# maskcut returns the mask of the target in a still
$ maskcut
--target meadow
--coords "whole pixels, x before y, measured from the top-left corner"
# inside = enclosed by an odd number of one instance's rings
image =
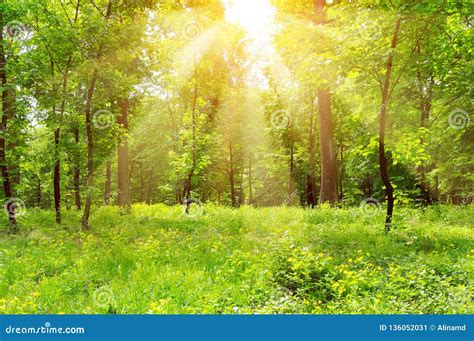
[[[234,209],[208,205],[186,216],[181,207],[134,205],[130,213],[124,213],[117,207],[101,207],[92,212],[90,231],[81,231],[79,211],[63,211],[63,224],[55,225],[54,211],[30,210],[19,219],[20,233],[8,234],[6,217],[2,217],[0,232],[0,314],[291,314],[299,313],[326,314],[449,314],[474,313],[472,298],[474,263],[473,206],[436,205],[423,209],[400,207],[394,219],[392,231],[387,235],[383,228],[384,211],[373,208],[333,208],[321,206],[313,210],[287,207]]]

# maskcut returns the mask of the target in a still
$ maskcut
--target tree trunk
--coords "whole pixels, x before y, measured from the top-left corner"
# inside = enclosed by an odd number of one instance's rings
[[[320,202],[334,204],[337,200],[337,165],[336,150],[334,145],[333,128],[331,113],[331,96],[328,90],[320,90],[318,92],[318,109],[319,131],[320,147],[321,169],[321,183]]]
[[[36,206],[39,208],[41,208],[42,195],[41,184],[41,180],[40,176],[37,177],[36,194]]]
[[[252,156],[250,152],[249,155],[249,176],[248,180],[249,190],[249,195],[248,204],[251,205],[252,205],[253,200],[253,196],[252,171]]]
[[[315,206],[317,201],[316,196],[316,188],[314,172],[314,166],[315,162],[314,149],[315,140],[314,133],[314,99],[311,95],[311,100],[309,118],[309,124],[308,147],[308,169],[306,189],[307,205],[312,208]]]
[[[191,198],[192,185],[192,181],[193,177],[197,164],[197,140],[196,142],[197,134],[197,120],[196,113],[198,92],[198,88],[196,76],[196,66],[195,64],[194,79],[195,77],[194,84],[194,91],[192,109],[192,165],[190,170],[188,173],[187,177],[184,182],[184,186],[183,195],[185,200],[187,201]]]
[[[56,223],[59,224],[61,223],[61,201],[60,170],[60,164],[59,149],[60,139],[61,125],[63,117],[65,111],[66,97],[68,78],[69,71],[72,65],[72,54],[70,54],[68,59],[63,77],[62,92],[62,98],[60,110],[60,114],[58,126],[54,133],[54,138],[55,152],[53,184],[54,192],[54,199],[56,219]],[[77,21],[79,10],[80,0],[77,2],[74,23],[78,22]],[[54,65],[53,67],[53,75],[54,73]]]
[[[82,226],[84,230],[89,229],[89,221],[90,213],[92,202],[92,194],[94,181],[93,177],[94,173],[94,147],[93,140],[92,121],[91,112],[92,98],[95,90],[95,86],[98,78],[98,71],[96,68],[93,73],[91,83],[88,92],[86,103],[86,111],[85,115],[86,119],[87,154],[87,192],[86,199],[82,221]]]
[[[295,192],[295,160],[294,156],[295,152],[295,144],[296,143],[292,142],[290,150],[290,163],[289,176],[288,193],[288,197],[291,199]]]
[[[119,101],[120,111],[120,115],[118,119],[118,123],[123,130],[124,135],[119,139],[118,154],[118,205],[123,208],[130,208],[131,204],[130,193],[130,173],[129,158],[128,135],[128,131],[129,127],[128,122],[128,117],[129,103],[128,99],[122,99]]]
[[[236,201],[235,188],[234,170],[233,159],[233,153],[232,142],[230,142],[229,145],[229,175],[230,189],[231,201],[232,207],[236,207],[237,205]]]
[[[7,201],[12,199],[12,188],[8,169],[8,165],[6,157],[6,140],[5,138],[9,116],[13,108],[9,94],[6,70],[6,59],[4,47],[5,43],[3,35],[4,30],[3,13],[4,12],[0,11],[0,74],[2,89],[2,115],[0,129],[0,165],[3,184],[3,189],[5,198]],[[13,209],[8,215],[11,226],[16,230],[16,222],[15,209]]]
[[[60,179],[60,170],[59,149],[60,131],[60,127],[55,129],[54,134],[55,155],[54,168],[53,186],[54,190],[54,197],[55,213],[56,223],[59,224],[61,223],[61,202]]]
[[[344,164],[344,146],[342,140],[340,143],[340,175],[338,181],[339,179],[339,201],[343,203],[344,195],[343,189],[344,189],[343,185],[344,171],[345,171]]]
[[[75,195],[75,204],[77,209],[81,211],[81,206],[80,185],[80,165],[79,160],[76,160],[76,164],[75,166],[73,182]],[[78,146],[79,144],[79,128],[75,126],[74,132],[74,136],[76,145]]]
[[[321,165],[320,184],[320,202],[323,203],[335,204],[337,200],[337,161],[333,133],[333,126],[331,114],[331,98],[329,90],[321,87],[318,91],[318,110],[319,132]],[[325,12],[326,0],[314,0],[314,20],[316,24],[326,24],[326,14]]]
[[[106,163],[106,179],[105,184],[104,201],[106,206],[112,205],[111,204],[111,162],[109,159]]]
[[[145,184],[143,167],[143,163],[141,161],[140,163],[140,201],[141,203],[145,202]],[[147,195],[147,198],[149,198],[149,195]],[[147,201],[148,203],[148,200]]]
[[[419,84],[420,100],[419,107],[421,116],[420,119],[420,124],[421,128],[428,129],[431,109],[432,92],[431,77],[429,81],[424,81],[420,73],[418,71],[417,76]],[[421,194],[421,202],[425,205],[429,204],[433,201],[429,182],[426,179],[426,166],[424,161],[421,161],[421,163],[417,168],[419,180],[419,186]],[[425,145],[423,135],[420,139],[421,146]],[[418,50],[419,54],[421,52]]]
[[[82,228],[85,230],[89,229],[89,220],[92,201],[92,195],[94,180],[94,150],[92,124],[92,100],[94,93],[96,83],[98,79],[98,67],[95,65],[87,95],[85,108],[86,126],[87,148],[88,152],[87,159],[88,160],[87,165],[87,193],[83,216],[82,219]],[[106,20],[110,18],[112,11],[112,6],[113,0],[109,0],[105,18]],[[98,50],[96,61],[99,61],[102,55],[103,46],[101,45]]]
[[[401,22],[400,17],[396,23],[395,29],[392,40],[391,45],[392,50],[388,58],[386,69],[385,77],[382,90],[382,104],[380,108],[379,146],[379,152],[380,174],[385,187],[385,193],[387,200],[387,208],[385,224],[385,230],[388,234],[391,228],[394,204],[394,194],[393,187],[390,180],[388,169],[388,162],[385,151],[385,136],[386,116],[389,98],[390,86],[390,79],[393,67],[393,53],[397,45]]]
[[[244,159],[242,155],[241,162],[240,176],[239,193],[239,207],[243,205],[245,200],[243,187],[244,177]]]

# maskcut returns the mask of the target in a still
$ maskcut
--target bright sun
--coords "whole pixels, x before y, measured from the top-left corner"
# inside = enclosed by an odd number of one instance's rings
[[[223,3],[226,10],[226,21],[242,26],[247,31],[247,35],[252,39],[259,40],[266,36],[269,36],[270,32],[273,27],[274,23],[275,8],[270,4],[269,0],[222,0]]]

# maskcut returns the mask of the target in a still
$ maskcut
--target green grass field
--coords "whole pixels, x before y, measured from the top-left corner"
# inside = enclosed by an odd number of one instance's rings
[[[90,231],[80,232],[80,214],[74,211],[64,212],[63,226],[55,226],[53,212],[29,210],[27,215],[20,218],[21,230],[17,235],[8,235],[4,216],[0,236],[0,313],[70,314],[74,313],[129,314],[276,313],[363,313],[473,313],[472,297],[474,266],[473,207],[432,206],[424,210],[397,207],[393,231],[387,236],[383,231],[384,212],[375,210],[322,208],[307,210],[296,208],[250,208],[232,209],[208,206],[194,217],[185,216],[180,207],[134,205],[131,214],[121,215],[117,207],[104,207],[93,212]]]

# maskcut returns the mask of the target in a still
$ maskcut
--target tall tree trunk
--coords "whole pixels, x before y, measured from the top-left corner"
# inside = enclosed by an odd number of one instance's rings
[[[82,219],[82,228],[85,230],[89,229],[89,220],[92,201],[92,194],[94,182],[94,149],[92,123],[92,99],[94,94],[96,83],[98,79],[99,71],[97,65],[95,65],[87,95],[85,108],[86,126],[87,148],[88,153],[87,156],[87,172],[88,170],[87,179],[87,193],[83,216]],[[109,0],[105,20],[109,19],[112,13],[112,6],[113,0]],[[98,62],[101,59],[103,50],[103,45],[101,45],[98,50],[96,61]]]
[[[320,202],[334,204],[337,200],[337,160],[333,132],[333,126],[331,114],[331,96],[329,90],[321,87],[318,91],[318,110],[319,132],[321,166],[320,183]],[[314,21],[318,24],[326,24],[326,14],[325,12],[326,0],[314,0]]]
[[[41,208],[42,193],[41,186],[41,177],[39,176],[37,177],[36,194],[36,206],[39,208]]]
[[[60,158],[59,153],[60,141],[61,125],[63,117],[65,111],[66,97],[68,78],[69,72],[72,65],[72,54],[70,54],[68,59],[66,65],[65,71],[63,76],[62,93],[62,98],[60,110],[60,116],[58,126],[55,130],[54,135],[54,144],[55,148],[54,161],[54,174],[53,178],[54,198],[56,221],[57,225],[61,223],[61,205],[60,164]],[[80,0],[78,0],[76,7],[74,22],[76,24],[79,12]],[[54,64],[52,69],[54,75]]]
[[[92,111],[91,105],[93,95],[95,90],[95,86],[98,78],[98,71],[96,68],[93,73],[91,83],[88,92],[86,103],[86,108],[85,112],[86,120],[87,153],[87,192],[86,199],[82,221],[82,226],[84,230],[89,229],[89,221],[90,213],[92,202],[92,194],[94,182],[93,176],[94,174],[94,149],[91,111]]]
[[[7,81],[6,68],[6,59],[4,47],[5,43],[3,34],[4,30],[4,23],[3,12],[0,10],[0,74],[2,89],[2,115],[0,129],[0,166],[3,183],[3,189],[5,198],[7,201],[12,199],[12,188],[8,168],[8,164],[6,156],[6,135],[8,120],[13,108],[13,106],[8,89],[9,86]],[[8,215],[10,223],[14,230],[16,229],[16,224],[15,207]]]
[[[106,179],[105,184],[104,201],[106,206],[112,205],[111,204],[111,161],[109,160],[107,160],[106,165]]]
[[[344,171],[345,171],[344,164],[344,145],[342,139],[340,142],[340,175],[338,181],[339,179],[339,201],[343,203],[344,195],[343,189],[344,189],[343,185]]]
[[[249,195],[248,204],[251,205],[252,205],[253,201],[253,185],[252,180],[253,182],[252,173],[252,155],[253,154],[249,153],[249,166],[248,179],[249,191]]]
[[[388,169],[388,162],[385,151],[385,136],[386,116],[389,98],[390,88],[390,79],[393,67],[393,54],[397,45],[401,22],[401,17],[396,22],[395,28],[391,44],[391,52],[389,55],[387,62],[385,77],[382,90],[382,104],[380,108],[379,146],[379,160],[381,177],[385,187],[385,193],[387,200],[387,208],[385,224],[385,230],[388,234],[391,228],[394,204],[394,194],[393,187],[390,180]]]
[[[291,199],[295,192],[295,144],[296,143],[292,142],[290,150],[290,159],[289,172],[288,197]]]
[[[242,155],[241,162],[240,175],[239,194],[239,207],[243,205],[244,203],[244,192],[243,188],[244,176],[244,158]]]
[[[420,119],[420,124],[421,128],[428,129],[431,109],[432,91],[431,76],[428,81],[424,80],[419,71],[417,75],[419,85],[420,99],[419,107],[421,116]],[[421,164],[417,168],[419,180],[419,186],[421,193],[421,202],[426,205],[432,202],[432,198],[431,191],[429,183],[426,178],[426,171],[427,171],[425,162],[421,160]],[[421,146],[425,145],[423,135],[420,139]],[[419,54],[421,52],[418,50]]]
[[[60,130],[60,126],[54,130],[54,139],[55,151],[54,155],[55,159],[54,164],[54,174],[53,181],[54,195],[55,215],[55,219],[57,224],[61,224],[61,202],[60,179],[60,167],[59,150]]]
[[[321,167],[321,183],[320,202],[334,204],[337,200],[337,165],[336,150],[334,145],[333,128],[331,113],[331,96],[328,90],[320,90],[318,92],[318,108],[319,130],[320,147]]]
[[[311,95],[311,100],[309,118],[309,124],[308,147],[308,169],[306,189],[307,205],[312,208],[315,206],[317,201],[316,196],[316,184],[314,172],[315,159],[314,150],[315,139],[314,134],[314,99]]]
[[[141,203],[145,202],[145,184],[143,167],[143,163],[141,161],[140,163],[140,201]],[[149,195],[147,195],[147,197],[148,199]]]
[[[183,193],[185,201],[189,201],[191,196],[192,186],[192,181],[197,164],[197,140],[196,142],[197,134],[197,120],[196,113],[197,105],[198,89],[196,69],[196,65],[195,63],[194,79],[195,77],[194,84],[194,91],[192,109],[192,165],[184,182],[184,188]]]
[[[122,99],[119,101],[120,111],[120,115],[118,119],[118,123],[123,130],[124,134],[120,139],[118,149],[118,203],[120,207],[126,208],[130,208],[131,204],[130,193],[130,172],[129,157],[128,134],[129,125],[128,124],[128,119],[129,103],[128,99]]]
[[[233,151],[232,142],[230,142],[229,145],[229,179],[230,185],[231,203],[233,207],[237,206],[236,200],[235,189],[234,168],[233,161]]]
[[[73,182],[75,197],[75,204],[77,209],[81,211],[81,205],[80,184],[80,166],[79,157],[75,165]],[[74,134],[75,142],[78,147],[79,143],[79,128],[75,126],[74,130]]]

